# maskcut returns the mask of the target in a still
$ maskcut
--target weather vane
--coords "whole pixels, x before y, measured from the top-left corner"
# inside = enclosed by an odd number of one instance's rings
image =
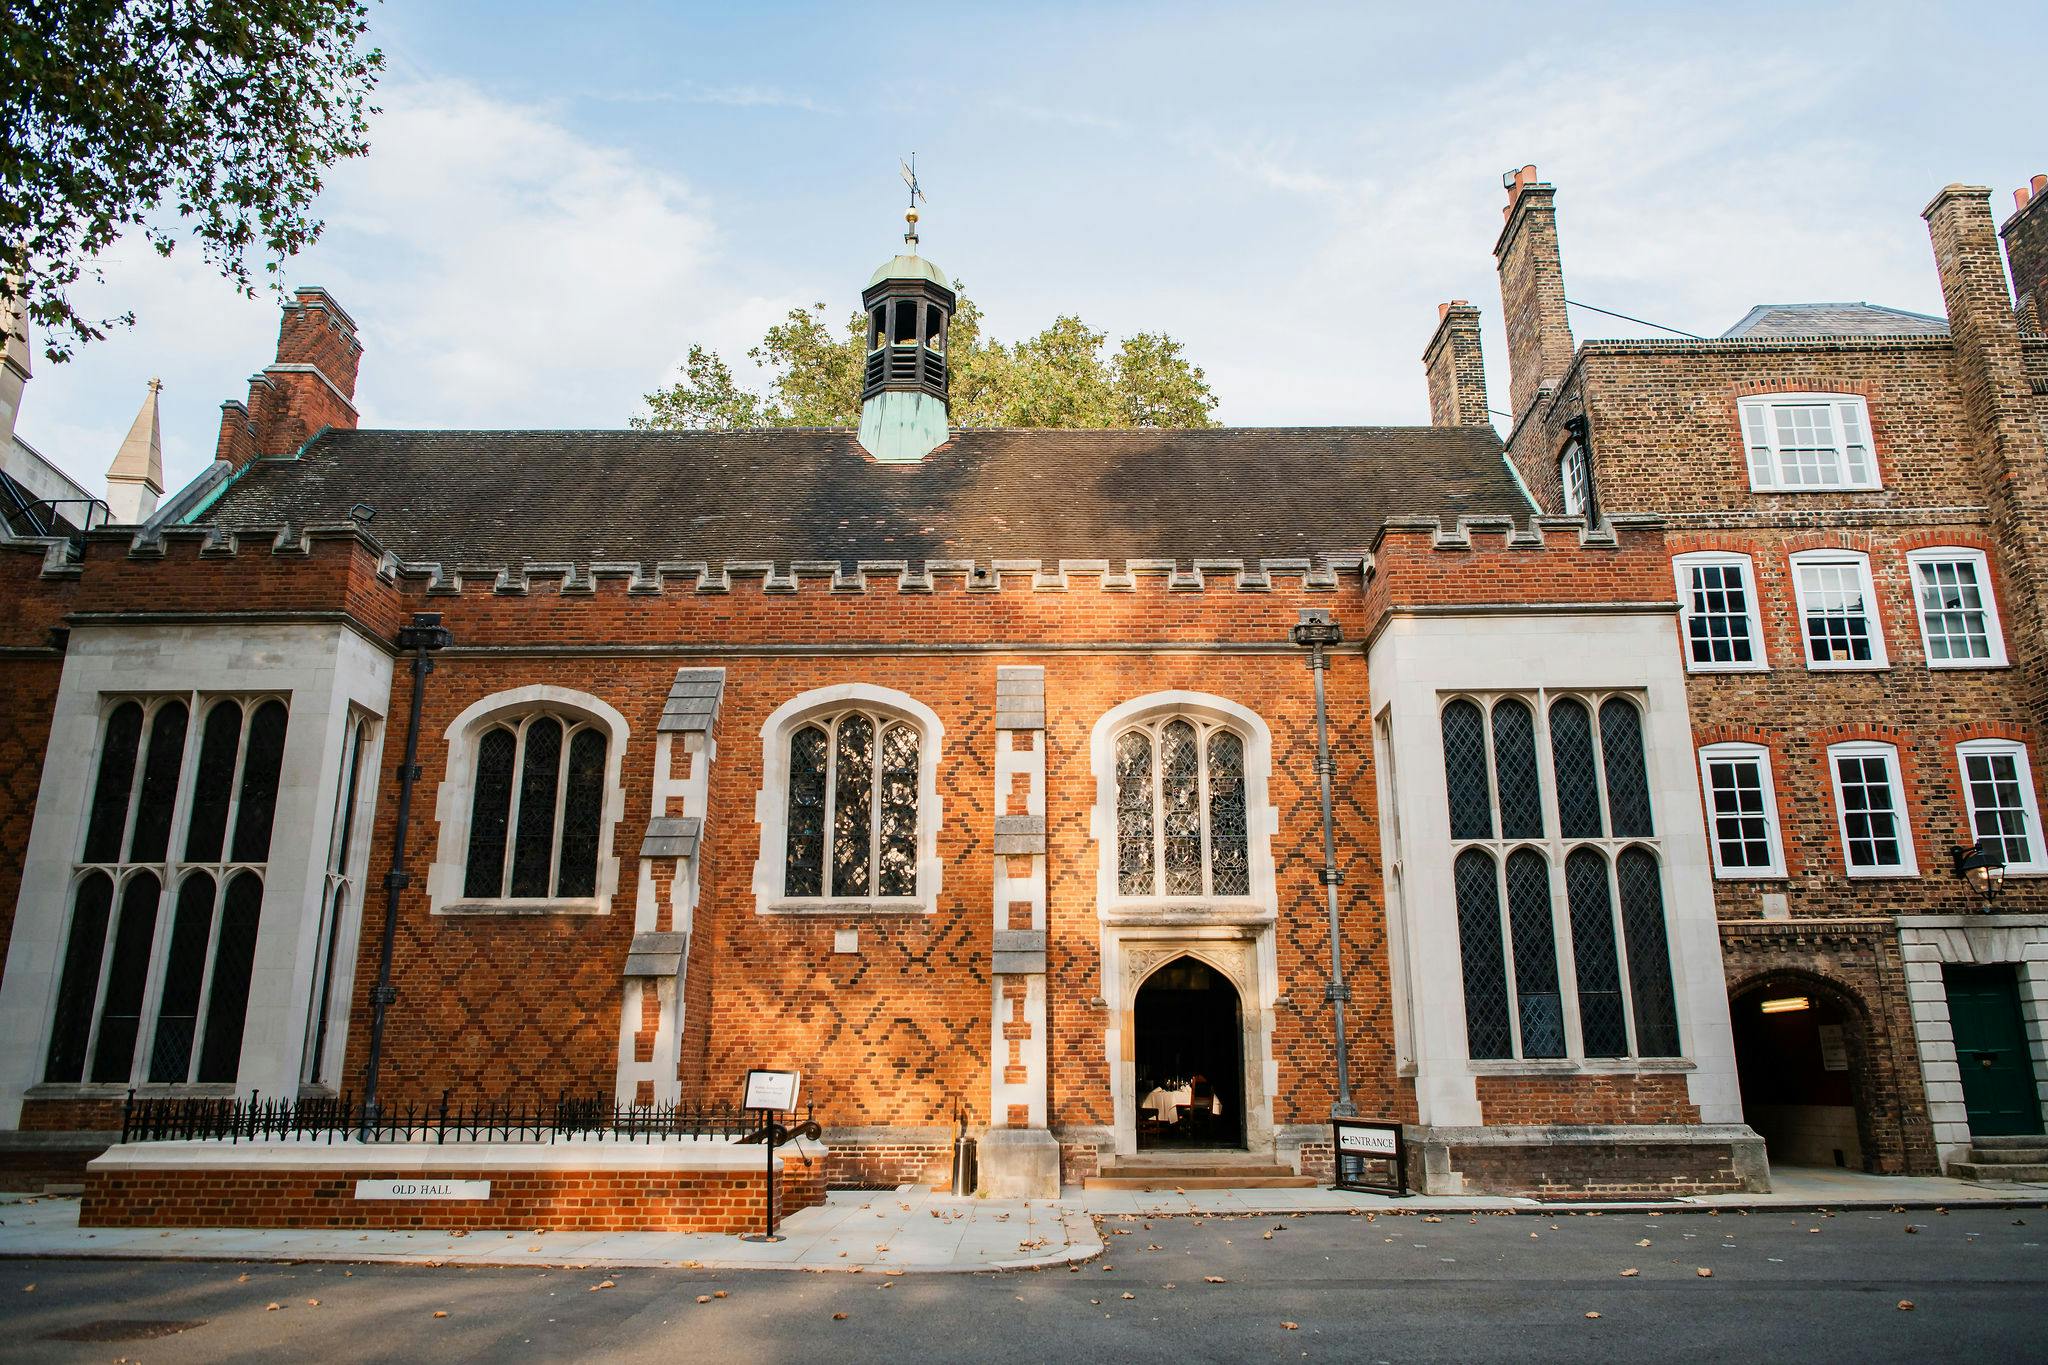
[[[915,152],[907,162],[899,161],[900,173],[909,190],[909,204],[905,216],[907,228],[904,238],[912,253],[916,253],[919,242],[917,227],[919,216],[918,204],[927,202],[919,183],[915,167]]]

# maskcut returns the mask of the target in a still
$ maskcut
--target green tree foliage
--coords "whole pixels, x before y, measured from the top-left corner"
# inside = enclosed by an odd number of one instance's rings
[[[962,291],[947,337],[952,423],[961,427],[1212,427],[1216,401],[1202,369],[1189,363],[1181,343],[1163,334],[1143,333],[1127,338],[1105,359],[1107,337],[1073,316],[1061,316],[1034,337],[1009,345],[983,336],[981,310]],[[837,334],[829,324],[826,304],[794,309],[747,356],[770,373],[768,393],[744,389],[717,353],[692,345],[679,382],[646,396],[647,412],[630,420],[635,428],[727,430],[777,426],[850,427],[858,425],[867,320],[857,311]]]
[[[134,316],[95,320],[75,312],[68,291],[82,277],[101,278],[94,259],[130,229],[137,229],[164,256],[185,236],[242,294],[255,294],[253,256],[275,278],[284,261],[316,240],[322,228],[311,209],[327,167],[367,151],[368,98],[384,63],[380,51],[363,47],[368,11],[360,0],[7,0],[0,4],[0,264],[0,299],[24,304],[44,332],[46,354],[57,361]]]

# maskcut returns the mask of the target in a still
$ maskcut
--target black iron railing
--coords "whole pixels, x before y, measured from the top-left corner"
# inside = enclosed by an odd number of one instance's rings
[[[621,1106],[609,1097],[581,1098],[560,1094],[554,1100],[488,1097],[457,1101],[445,1090],[438,1101],[388,1104],[372,1115],[352,1098],[265,1099],[254,1093],[246,1099],[143,1097],[130,1092],[123,1110],[122,1142],[205,1141],[240,1142],[295,1140],[384,1143],[504,1143],[582,1140],[649,1142],[695,1139],[741,1140],[759,1128],[759,1115],[733,1107]]]

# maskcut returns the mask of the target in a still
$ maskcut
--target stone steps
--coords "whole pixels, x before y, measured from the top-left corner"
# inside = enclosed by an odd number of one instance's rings
[[[1145,1153],[1114,1159],[1104,1165],[1100,1173],[1085,1180],[1085,1189],[1157,1192],[1243,1188],[1316,1188],[1320,1182],[1262,1156],[1249,1153],[1190,1154],[1184,1153]]]
[[[1956,1178],[1984,1182],[2033,1182],[2048,1181],[2048,1138],[2041,1135],[1975,1136],[1964,1161],[1950,1162],[1947,1173]]]
[[[1981,1164],[2036,1164],[2048,1162],[2048,1145],[2036,1144],[2022,1146],[2000,1147],[1989,1147],[1981,1140],[1973,1142],[1969,1157],[1973,1162]]]
[[[1980,1182],[2048,1182],[2048,1162],[2034,1163],[1984,1163],[1972,1162],[1951,1162],[1946,1170],[1952,1178]]]

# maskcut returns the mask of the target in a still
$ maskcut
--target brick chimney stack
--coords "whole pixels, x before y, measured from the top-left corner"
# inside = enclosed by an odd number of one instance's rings
[[[1490,426],[1479,326],[1479,309],[1462,299],[1439,305],[1439,325],[1422,355],[1428,381],[1432,427]]]
[[[1503,209],[1505,224],[1494,249],[1501,283],[1504,322],[1509,349],[1511,410],[1519,424],[1541,390],[1562,380],[1573,356],[1573,341],[1567,316],[1552,185],[1539,181],[1533,163],[1506,176],[1508,203]]]
[[[301,286],[284,306],[275,361],[250,379],[247,404],[231,400],[224,403],[216,456],[238,468],[256,457],[290,455],[325,426],[353,430],[358,420],[352,400],[362,351],[354,322],[325,289]]]
[[[1928,223],[1952,339],[1956,377],[1962,390],[1981,477],[2001,543],[2008,591],[2026,625],[2009,633],[2032,677],[2039,678],[2048,631],[2048,451],[2035,416],[2020,334],[1985,187],[1952,184],[1944,188],[1922,213]],[[2036,689],[2036,705],[2048,705],[2048,697]]]
[[[2029,186],[2015,191],[2015,210],[2000,230],[2005,246],[2022,331],[2037,333],[2048,332],[2048,174],[2034,175]]]

